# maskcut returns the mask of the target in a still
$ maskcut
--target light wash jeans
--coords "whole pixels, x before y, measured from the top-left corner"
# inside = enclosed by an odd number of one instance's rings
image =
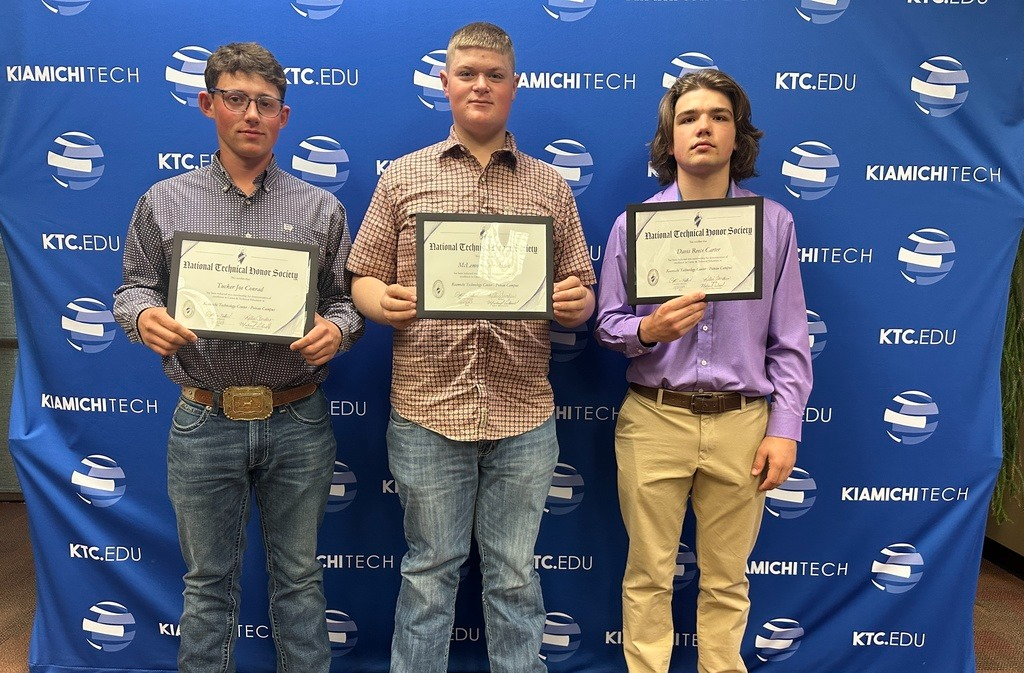
[[[322,519],[332,477],[336,446],[325,396],[318,390],[312,396],[275,409],[271,418],[261,421],[232,421],[215,410],[181,398],[173,415],[168,446],[168,491],[177,516],[179,540],[186,566],[183,614],[180,621],[179,669],[181,673],[233,673],[235,669],[233,650],[238,621],[241,565],[252,494],[258,503],[267,561],[270,624],[277,651],[277,673],[328,673],[330,662],[330,648],[326,627],[321,565],[316,559],[317,532]]]
[[[539,652],[546,618],[539,578],[534,568],[534,548],[558,453],[554,417],[522,435],[491,441],[454,441],[406,420],[392,410],[387,435],[389,462],[404,510],[404,528],[409,549],[401,564],[402,582],[397,604],[395,631],[392,644],[391,673],[442,673],[446,672],[460,567],[469,554],[472,534],[478,543],[483,581],[483,606],[488,656],[491,673],[546,673]]]

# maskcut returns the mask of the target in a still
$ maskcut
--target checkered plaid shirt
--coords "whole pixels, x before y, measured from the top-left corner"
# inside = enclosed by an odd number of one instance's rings
[[[552,216],[556,282],[575,274],[588,287],[596,280],[573,196],[564,179],[548,165],[519,151],[511,134],[484,169],[458,140],[453,129],[446,140],[395,160],[380,179],[349,256],[348,269],[357,275],[374,277],[387,284],[416,285],[415,232],[417,212]],[[537,427],[554,412],[553,393],[547,377],[550,356],[549,321],[539,320],[447,320],[419,319],[408,328],[394,332],[391,404],[401,416],[454,440],[467,441],[507,438]]]

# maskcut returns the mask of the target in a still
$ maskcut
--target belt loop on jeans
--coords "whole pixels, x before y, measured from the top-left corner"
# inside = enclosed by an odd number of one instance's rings
[[[656,402],[659,407],[664,405],[664,401],[663,403],[664,395],[664,388],[658,388],[657,393]]]

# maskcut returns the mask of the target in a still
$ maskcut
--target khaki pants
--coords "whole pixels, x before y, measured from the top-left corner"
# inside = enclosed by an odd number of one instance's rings
[[[757,537],[763,511],[764,493],[757,490],[762,478],[749,475],[757,449],[766,432],[768,409],[764,399],[749,402],[741,409],[722,413],[696,415],[685,409],[655,403],[630,391],[622,404],[616,427],[616,451],[620,507],[630,542],[623,584],[623,644],[629,673],[667,673],[674,642],[672,615],[672,586],[682,525],[689,495],[696,519],[696,555],[701,576],[697,605],[698,672],[703,673],[746,673],[739,651],[749,612],[746,564]]]

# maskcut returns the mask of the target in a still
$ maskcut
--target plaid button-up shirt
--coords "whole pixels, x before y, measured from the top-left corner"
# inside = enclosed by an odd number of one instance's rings
[[[416,213],[453,213],[552,216],[555,282],[575,274],[588,287],[596,281],[572,192],[562,177],[548,165],[519,151],[511,134],[507,134],[504,148],[494,153],[484,168],[458,140],[453,129],[446,140],[395,160],[380,179],[352,249],[347,268],[355,274],[409,287],[416,286]],[[550,357],[549,322],[544,320],[448,320],[418,319],[407,329],[394,332],[391,404],[401,416],[452,439],[463,441],[497,439],[517,435],[539,426],[554,412],[553,393],[547,377]]]

